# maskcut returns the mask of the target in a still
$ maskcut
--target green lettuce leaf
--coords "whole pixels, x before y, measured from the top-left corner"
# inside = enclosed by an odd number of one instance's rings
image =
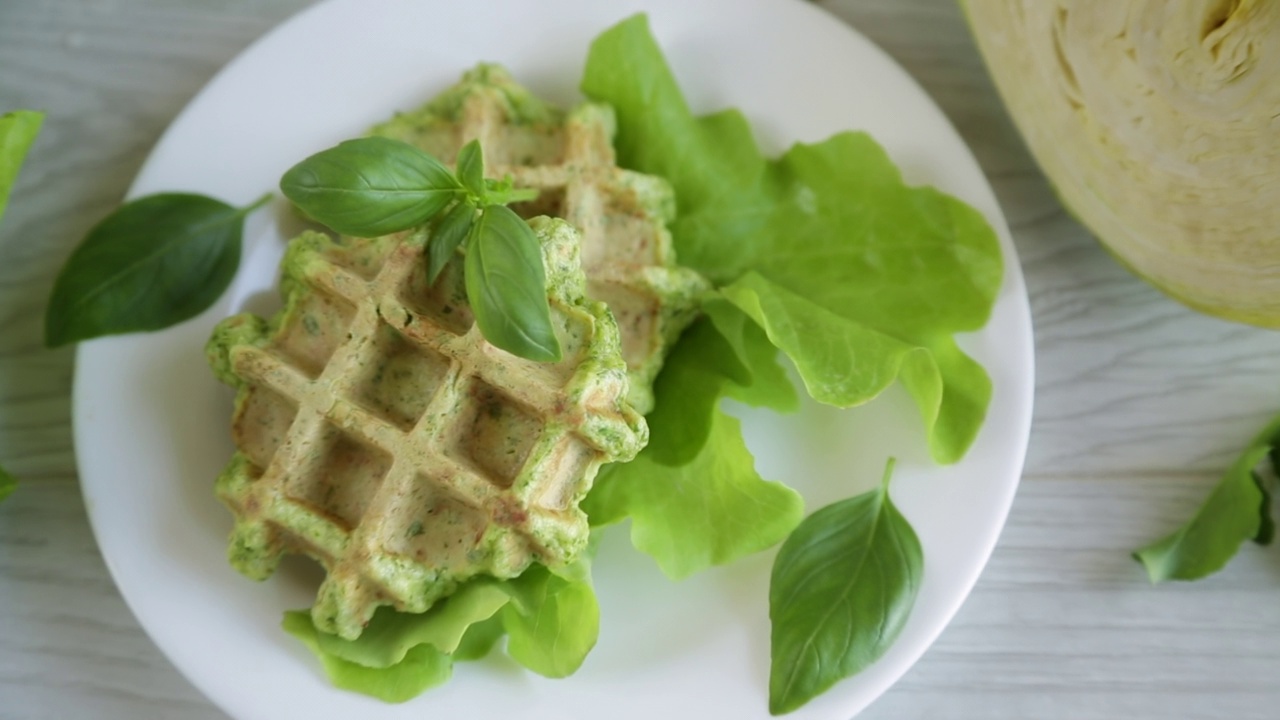
[[[320,660],[327,676],[336,687],[369,695],[390,703],[405,702],[448,680],[452,672],[452,658],[428,644],[413,646],[399,662],[388,667],[380,668],[367,667],[341,658],[326,652],[321,648],[319,633],[312,624],[309,611],[292,611],[285,613],[282,627],[303,642]]]
[[[366,667],[385,668],[400,662],[412,648],[427,644],[446,654],[454,652],[465,633],[470,627],[495,615],[509,600],[510,596],[498,583],[478,581],[465,584],[459,590],[424,613],[404,613],[387,606],[380,607],[359,638],[350,641],[329,633],[317,632],[319,647],[323,652]]]
[[[557,574],[540,565],[535,565],[515,579],[505,583],[513,601],[502,609],[501,615],[504,628],[509,637],[507,651],[510,656],[528,669],[549,678],[564,678],[577,670],[597,641],[599,629],[599,607],[588,574],[571,573]],[[586,565],[580,562],[576,567],[585,569]]]
[[[478,660],[488,655],[505,633],[502,616],[498,613],[486,620],[476,623],[468,628],[462,637],[452,655],[455,661],[471,661]]]
[[[618,119],[617,149],[620,164],[668,178],[676,189],[681,212],[672,229],[680,260],[724,287],[752,273],[865,331],[864,338],[893,340],[923,356],[937,354],[930,372],[914,372],[917,398],[934,393],[924,405],[938,408],[925,416],[931,451],[939,462],[957,461],[974,440],[990,399],[991,387],[985,372],[954,345],[952,334],[979,329],[988,320],[1004,271],[997,238],[980,213],[931,187],[908,187],[882,148],[864,133],[840,133],[817,145],[797,144],[776,161],[765,160],[755,143],[749,124],[736,110],[698,118],[691,113],[642,15],[636,16],[603,33],[592,45],[581,89],[588,97],[614,105]],[[856,343],[842,350],[842,358],[859,358],[866,349]],[[924,375],[932,375],[940,386],[926,392]],[[929,366],[926,360],[910,360],[911,371]],[[788,318],[770,319],[776,330]]]
[[[1276,453],[1280,442],[1280,418],[1276,418],[1255,438],[1227,472],[1192,519],[1170,535],[1135,553],[1135,559],[1142,563],[1153,583],[1171,580],[1196,580],[1217,572],[1234,556],[1245,541],[1252,540],[1261,544],[1269,544],[1273,538],[1275,529],[1270,507],[1271,499],[1268,484],[1257,471],[1259,465],[1269,460],[1276,473],[1280,471]]]
[[[358,640],[348,640],[315,629],[309,610],[286,612],[281,627],[300,640],[317,656],[327,676],[336,687],[372,696],[391,703],[404,702],[451,678],[453,660],[477,659],[487,654],[502,633],[498,612],[511,600],[504,583],[482,580],[469,583],[425,613],[401,613],[389,607],[380,607]]]
[[[714,565],[721,565],[767,548],[783,540],[799,523],[804,510],[802,496],[783,484],[763,480],[754,470],[754,460],[743,441],[738,420],[717,410],[713,412],[708,440],[690,463],[673,467],[653,461],[647,448],[632,462],[615,466],[599,478],[584,504],[594,524],[602,524],[631,517],[631,539],[636,548],[652,556],[667,575],[677,580]]]
[[[769,340],[791,358],[812,398],[836,407],[852,407],[872,400],[896,380],[901,381],[916,402],[924,423],[933,456],[941,462],[959,461],[981,422],[986,401],[990,394],[990,383],[983,370],[952,345],[940,341],[932,348],[911,344],[833,312],[764,278],[753,270],[720,290],[725,298],[762,327]],[[943,403],[947,378],[943,366],[964,381],[952,383],[962,391],[951,403]],[[964,390],[976,393],[976,402],[964,403]],[[976,369],[970,377],[961,374]],[[961,363],[956,366],[946,365],[949,361]]]

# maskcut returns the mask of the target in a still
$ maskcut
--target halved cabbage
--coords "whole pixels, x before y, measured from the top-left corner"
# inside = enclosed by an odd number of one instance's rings
[[[1172,296],[1201,311],[1243,322],[1280,328],[1280,1],[1264,0],[966,0],[965,7],[983,56],[1022,135],[1064,202],[1125,265]]]

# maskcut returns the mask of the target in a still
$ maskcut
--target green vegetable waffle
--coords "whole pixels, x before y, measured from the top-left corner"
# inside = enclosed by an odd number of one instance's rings
[[[602,463],[630,460],[647,441],[647,425],[626,399],[629,384],[617,325],[604,303],[586,299],[578,233],[564,221],[538,217],[530,222],[541,246],[553,323],[565,355],[559,363],[539,363],[515,357],[490,345],[481,337],[465,298],[461,256],[454,257],[433,285],[427,286],[426,229],[368,240],[335,239],[308,232],[291,241],[283,266],[282,290],[287,306],[271,322],[245,313],[221,322],[206,349],[217,377],[238,389],[232,432],[238,451],[217,482],[217,493],[237,517],[229,552],[231,563],[250,578],[267,578],[287,551],[311,555],[329,571],[311,614],[318,630],[356,638],[379,605],[420,613],[471,576],[515,577],[534,561],[553,566],[573,561],[587,544],[587,518],[578,507]]]

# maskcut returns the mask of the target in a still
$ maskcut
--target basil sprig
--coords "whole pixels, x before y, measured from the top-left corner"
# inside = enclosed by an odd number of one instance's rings
[[[449,260],[461,249],[465,252],[465,288],[478,328],[490,344],[515,355],[540,362],[560,361],[563,353],[552,326],[540,246],[530,227],[506,205],[536,197],[536,191],[514,188],[510,180],[485,180],[483,153],[478,141],[469,142],[458,154],[456,174],[426,152],[403,142],[379,137],[350,140],[305,159],[285,173],[280,184],[282,192],[308,216],[343,234],[359,237],[376,237],[424,225],[436,218],[427,250],[427,276],[433,284]]]

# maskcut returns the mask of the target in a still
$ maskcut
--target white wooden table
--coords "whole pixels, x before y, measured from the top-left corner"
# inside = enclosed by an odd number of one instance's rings
[[[1060,206],[1006,117],[953,0],[831,0],[825,5],[886,49],[924,86],[962,132],[994,185],[1014,233],[1030,289],[1037,335],[1037,408],[1024,480],[1001,542],[970,599],[925,658],[862,717],[950,719],[1280,718],[1280,549],[1247,548],[1227,571],[1203,583],[1152,588],[1127,553],[1184,520],[1249,437],[1280,407],[1280,334],[1229,324],[1190,313],[1124,272]],[[196,719],[224,717],[181,677],[145,636],[115,590],[90,533],[76,481],[69,395],[74,353],[41,349],[42,312],[52,278],[77,239],[116,204],[161,130],[211,75],[240,49],[310,0],[0,0],[0,111],[25,106],[49,111],[44,132],[26,168],[0,233],[0,462],[23,479],[19,490],[0,507],[0,718]]]

